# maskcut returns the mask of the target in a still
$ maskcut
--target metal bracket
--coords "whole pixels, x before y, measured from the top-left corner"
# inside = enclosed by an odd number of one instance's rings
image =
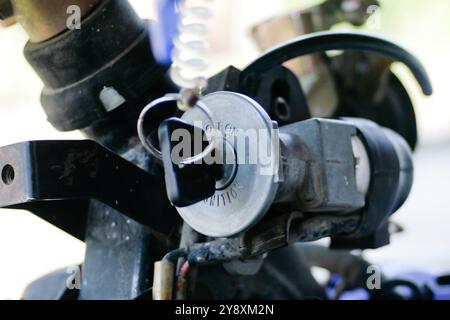
[[[0,207],[7,208],[28,210],[79,239],[84,241],[87,220],[88,206],[91,199],[100,201],[130,218],[149,227],[155,234],[166,235],[170,234],[179,218],[167,199],[163,178],[148,173],[91,140],[81,141],[33,141],[20,143],[0,148],[0,167],[1,171],[0,188]]]

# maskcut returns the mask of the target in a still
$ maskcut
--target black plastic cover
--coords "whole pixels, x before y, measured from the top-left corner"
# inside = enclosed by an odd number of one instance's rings
[[[202,129],[192,125],[178,118],[170,118],[162,123],[159,128],[159,139],[163,160],[167,193],[171,203],[177,207],[184,207],[192,205],[213,196],[216,190],[215,186],[217,178],[219,178],[221,171],[221,165],[215,164],[208,164],[204,161],[200,161],[192,164],[182,165],[182,161],[186,155],[181,154],[180,161],[176,161],[172,155],[176,146],[184,141],[174,141],[173,134],[177,130],[185,130],[189,137],[183,135],[183,139],[187,138],[191,138],[189,142],[191,146],[191,154],[187,157],[192,157],[195,153],[195,147],[194,138],[201,137],[203,149],[206,148],[209,142],[204,139],[205,133]]]

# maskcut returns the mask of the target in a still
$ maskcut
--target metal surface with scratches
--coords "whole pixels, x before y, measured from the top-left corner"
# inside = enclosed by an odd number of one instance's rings
[[[30,141],[0,148],[0,162],[4,175],[0,185],[0,207],[30,210],[42,218],[56,225],[79,239],[84,240],[84,232],[86,224],[88,203],[92,199],[99,201],[162,234],[170,233],[177,218],[176,214],[170,215],[171,207],[166,197],[163,179],[152,175],[92,141]],[[4,174],[10,169],[9,178]]]

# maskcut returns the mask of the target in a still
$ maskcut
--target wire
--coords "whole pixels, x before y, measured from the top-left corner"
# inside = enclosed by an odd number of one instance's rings
[[[209,34],[207,21],[211,18],[212,11],[208,4],[214,0],[184,0],[179,2],[179,12],[178,35],[174,41],[174,46],[172,54],[172,65],[170,71],[170,75],[173,82],[182,88],[193,89],[198,90],[199,94],[205,88],[208,80],[204,77],[204,73],[208,68],[207,54],[209,49],[208,33]]]
[[[180,258],[182,257],[186,257],[187,255],[187,250],[184,248],[179,248],[177,249],[172,251],[168,253],[163,257],[162,261],[167,261],[174,262]]]
[[[254,78],[292,59],[306,55],[321,52],[335,50],[352,50],[373,52],[382,54],[403,63],[409,67],[422,88],[424,95],[431,95],[433,92],[432,85],[424,67],[419,60],[410,53],[398,45],[386,39],[363,32],[336,32],[324,31],[302,36],[285,43],[269,51],[254,62],[245,68],[242,74],[243,83],[250,88]]]
[[[186,261],[182,266],[180,270],[179,276],[182,277],[186,277],[188,274],[190,270],[190,265],[189,261]]]
[[[145,129],[145,120],[149,112],[157,108],[162,106],[162,104],[181,100],[180,99],[180,95],[176,94],[169,94],[153,101],[143,109],[139,117],[137,126],[138,136],[143,145],[150,154],[161,162],[163,161],[162,152],[155,147],[148,139],[148,135]],[[220,131],[215,129],[213,116],[206,105],[200,100],[195,103],[195,107],[200,109],[206,117],[209,123],[207,123],[211,129],[206,132],[209,143],[207,147],[200,153],[188,158],[184,159],[179,163],[182,165],[188,165],[196,163],[207,157],[216,147],[216,142],[221,135]]]

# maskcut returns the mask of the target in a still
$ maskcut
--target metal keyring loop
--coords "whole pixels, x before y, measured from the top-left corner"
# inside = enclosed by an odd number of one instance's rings
[[[145,118],[148,112],[156,108],[160,105],[164,103],[173,102],[179,101],[181,95],[177,94],[168,94],[151,102],[151,103],[144,108],[139,117],[137,129],[139,138],[141,142],[145,148],[151,155],[157,159],[162,162],[162,152],[156,148],[153,144],[149,142],[146,136],[144,128]],[[209,143],[207,147],[199,154],[189,158],[185,159],[180,162],[181,165],[189,165],[199,161],[210,154],[215,148],[216,144],[216,139],[215,134],[210,135],[206,132],[207,137],[212,139],[208,139]],[[208,108],[200,99],[194,106],[194,108],[199,108],[206,116],[210,122],[211,128],[214,128],[214,124],[213,117]]]

